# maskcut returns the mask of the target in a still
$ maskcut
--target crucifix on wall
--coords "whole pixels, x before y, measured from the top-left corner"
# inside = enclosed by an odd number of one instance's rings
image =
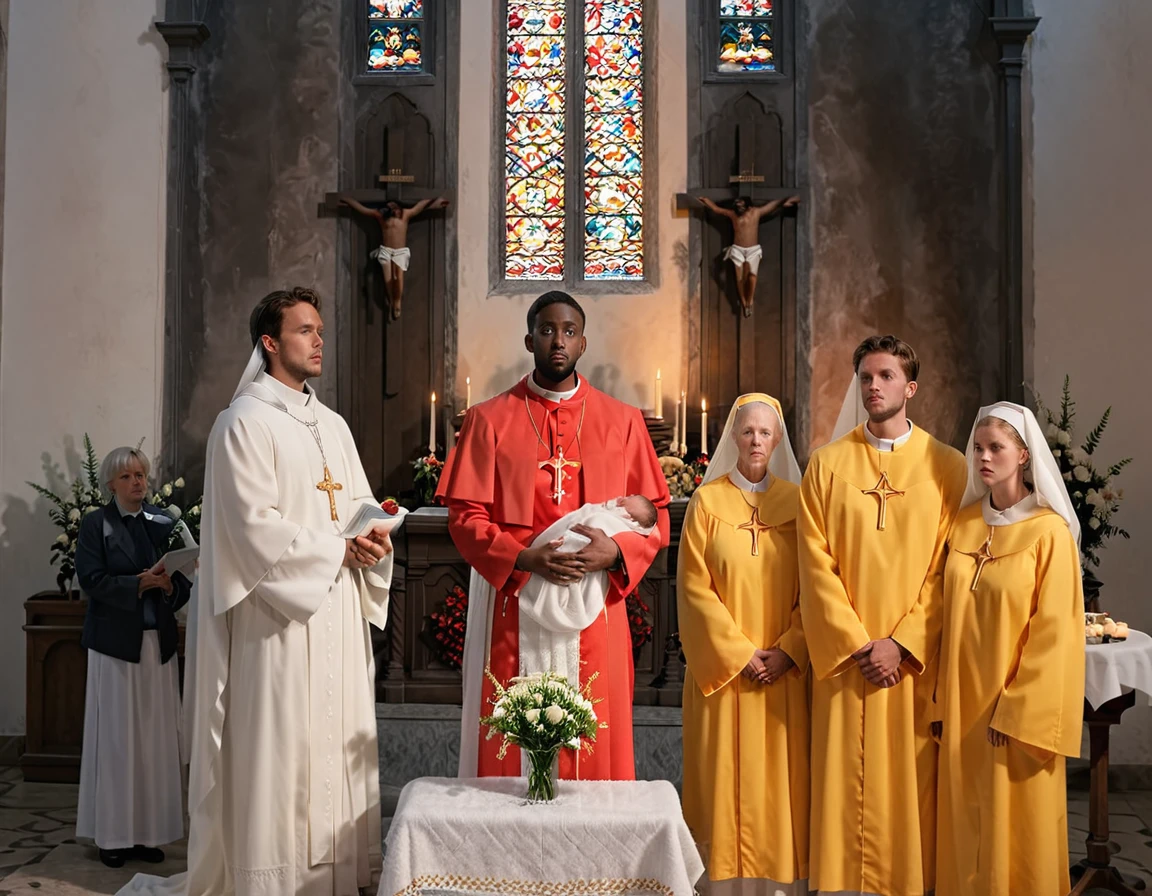
[[[387,173],[377,177],[382,188],[328,193],[325,198],[325,210],[336,211],[343,206],[376,221],[380,229],[381,245],[369,254],[381,265],[391,320],[400,318],[404,284],[404,275],[410,266],[411,253],[408,243],[408,227],[411,220],[426,211],[446,208],[449,203],[449,195],[441,191],[432,191],[416,186],[414,175],[406,174],[403,163],[404,149],[404,130],[393,126],[385,132]]]
[[[764,221],[798,204],[800,200],[799,192],[793,188],[770,188],[764,186],[765,177],[754,170],[757,156],[757,128],[737,128],[736,136],[737,144],[738,174],[729,176],[727,187],[692,189],[676,194],[677,209],[694,210],[704,208],[731,221],[733,228],[733,241],[723,256],[734,264],[739,298],[744,318],[751,316],[762,250],[758,234],[760,226]],[[730,203],[734,206],[730,209],[719,203]]]

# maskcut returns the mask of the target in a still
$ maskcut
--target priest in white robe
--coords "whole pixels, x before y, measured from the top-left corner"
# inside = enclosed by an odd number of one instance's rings
[[[185,688],[194,728],[189,786],[190,835],[187,873],[166,880],[138,875],[121,893],[159,893],[184,896],[341,896],[375,885],[382,861],[373,665],[368,622],[384,628],[392,567],[391,545],[386,536],[346,540],[341,533],[362,502],[376,503],[345,420],[321,404],[305,380],[320,373],[323,340],[318,297],[300,288],[270,294],[254,309],[251,324],[254,352],[230,406],[218,416],[208,441],[193,675]]]

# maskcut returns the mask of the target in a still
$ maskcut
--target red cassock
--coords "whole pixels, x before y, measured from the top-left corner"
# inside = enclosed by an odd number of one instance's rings
[[[631,531],[615,536],[623,561],[621,569],[611,573],[605,613],[580,634],[580,685],[597,672],[591,688],[598,718],[608,726],[599,731],[592,752],[561,750],[560,777],[587,779],[635,779],[632,730],[633,658],[624,597],[636,587],[669,537],[667,485],[640,412],[590,386],[584,378],[573,396],[557,403],[530,391],[524,379],[510,390],[469,409],[441,477],[437,495],[449,509],[449,532],[462,557],[495,588],[488,667],[503,685],[519,673],[518,593],[529,574],[515,569],[516,556],[546,527],[583,504],[636,493],[649,498],[659,509],[657,526],[647,537]],[[498,760],[499,737],[487,741],[480,730],[462,735],[479,738],[478,771],[479,776],[515,776],[521,774],[520,751],[510,746],[504,759]],[[556,474],[551,463],[562,448],[564,460],[580,463],[564,470],[561,499],[556,502]],[[495,688],[486,678],[481,695],[481,716],[490,713]],[[470,639],[487,635],[470,627],[465,636]]]

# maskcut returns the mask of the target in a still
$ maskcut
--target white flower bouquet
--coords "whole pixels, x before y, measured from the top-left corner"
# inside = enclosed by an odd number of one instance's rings
[[[480,721],[489,728],[488,739],[498,734],[504,736],[497,756],[504,758],[509,744],[516,745],[526,752],[529,759],[528,798],[535,801],[551,800],[555,797],[554,763],[561,748],[591,750],[598,729],[607,725],[598,722],[590,695],[595,673],[586,682],[582,692],[569,683],[565,677],[549,672],[513,678],[506,689],[488,672],[496,690],[491,714]]]

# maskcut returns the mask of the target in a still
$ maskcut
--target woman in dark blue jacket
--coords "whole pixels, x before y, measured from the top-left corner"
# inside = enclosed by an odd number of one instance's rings
[[[144,502],[150,462],[140,450],[125,447],[113,450],[101,464],[101,480],[112,494],[112,501],[83,519],[77,542],[76,565],[80,586],[88,600],[81,645],[89,650],[77,836],[95,840],[105,865],[120,868],[129,857],[151,862],[164,861],[159,846],[184,837],[181,780],[181,710],[176,655],[178,636],[175,612],[188,601],[191,584],[180,572],[170,575],[157,566],[178,523],[162,509]]]

